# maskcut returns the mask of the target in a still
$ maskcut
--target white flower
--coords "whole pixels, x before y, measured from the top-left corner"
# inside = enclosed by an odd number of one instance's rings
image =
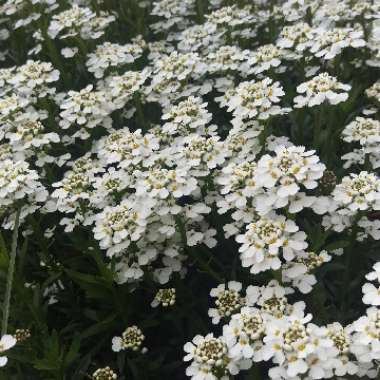
[[[58,81],[60,75],[59,71],[54,69],[53,65],[49,62],[44,62],[28,60],[25,65],[20,66],[13,77],[9,81],[17,90],[21,94],[26,97],[33,96],[40,97],[44,97],[49,94],[49,95],[54,94],[56,88],[49,88],[49,85],[54,82]]]
[[[375,82],[370,88],[368,88],[365,92],[368,98],[374,99],[377,103],[378,102],[380,101],[380,81],[377,81],[379,82]]]
[[[14,150],[17,151],[24,152],[28,150],[36,150],[52,143],[58,143],[60,139],[58,134],[54,132],[46,132],[43,124],[38,120],[34,120],[34,117],[29,119],[25,119],[11,125],[8,132],[5,135],[12,145]]]
[[[137,326],[133,325],[134,326],[127,327],[125,331],[123,332],[121,337],[114,337],[112,340],[112,349],[114,352],[118,352],[122,350],[145,351],[142,347],[143,341],[146,339],[142,332]]]
[[[362,217],[359,221],[358,226],[363,230],[358,232],[357,241],[363,241],[369,237],[370,236],[375,240],[380,240],[380,220],[376,219],[375,220],[371,220],[366,217]]]
[[[377,262],[373,267],[374,271],[369,273],[366,275],[366,279],[370,280],[371,281],[376,281],[378,286],[377,287],[371,283],[365,283],[362,288],[363,294],[363,303],[370,305],[376,306],[380,306],[380,262]]]
[[[100,248],[107,249],[107,255],[112,256],[122,251],[128,247],[132,241],[137,241],[143,234],[146,230],[147,226],[147,218],[151,211],[152,204],[145,200],[143,204],[125,199],[118,205],[114,207],[107,207],[100,213],[96,215],[95,220],[94,235],[95,239],[99,241]]]
[[[178,166],[186,168],[192,168],[191,172],[200,176],[206,175],[209,169],[214,169],[224,163],[226,154],[225,147],[218,136],[212,136],[208,138],[196,135],[191,135],[183,140],[184,145],[181,152],[178,153]]]
[[[250,66],[254,66],[248,71],[257,74],[267,71],[271,68],[275,68],[280,66],[282,57],[284,56],[284,52],[273,44],[266,44],[268,45],[263,45],[257,48],[252,54],[249,58],[247,62]]]
[[[30,100],[26,98],[13,93],[14,94],[0,98],[0,121],[8,121],[13,116],[26,108],[30,102]]]
[[[249,50],[242,50],[236,46],[232,46],[226,45],[220,47],[214,51],[210,52],[207,57],[208,61],[207,66],[207,70],[212,73],[227,71],[228,70],[246,72],[247,68],[247,64],[245,64],[249,55]]]
[[[67,36],[71,36],[76,34],[75,28],[89,21],[89,20],[96,15],[88,8],[82,7],[84,8],[79,7],[77,4],[73,4],[72,8],[53,16],[50,24],[48,30],[49,36],[53,39],[66,28],[69,31]],[[65,35],[60,38],[66,37]]]
[[[104,29],[112,22],[115,20],[115,16],[107,14],[106,12],[101,11],[98,17],[90,8],[84,7],[80,7],[78,4],[74,3],[71,8],[61,12],[52,16],[48,29],[48,34],[51,39],[55,39],[57,36],[60,39],[65,39],[69,37],[74,37],[79,35],[81,38],[88,39],[95,39],[100,37],[104,33]]]
[[[215,10],[206,16],[207,20],[212,23],[220,27],[222,26],[229,25],[233,27],[244,24],[248,24],[253,23],[255,19],[252,13],[252,9],[249,6],[241,8],[235,5],[231,6],[225,6]]]
[[[294,98],[295,106],[297,108],[301,108],[306,106],[311,107],[322,104],[326,101],[331,104],[335,105],[348,99],[348,92],[351,88],[351,86],[338,82],[336,78],[326,73],[322,73],[308,81],[301,84],[297,87],[297,92],[305,95],[299,95]]]
[[[96,177],[93,183],[94,191],[90,200],[91,204],[96,206],[96,208],[101,209],[107,205],[116,202],[122,191],[126,189],[130,183],[130,177],[125,170],[115,170],[115,167],[110,167],[107,172],[103,173],[101,177]]]
[[[104,72],[109,68],[113,68],[121,66],[127,64],[132,63],[142,54],[142,50],[140,46],[133,44],[120,45],[114,43],[106,42],[101,45],[97,46],[95,51],[89,54],[86,63],[89,72],[94,73],[95,78],[101,78],[104,76]]]
[[[290,282],[292,286],[299,289],[301,293],[306,294],[312,291],[312,287],[317,283],[317,279],[313,273],[316,269],[324,263],[331,260],[331,256],[328,255],[326,251],[322,251],[319,255],[313,252],[302,252],[298,254],[294,261],[285,264],[282,270],[282,281],[286,283]]]
[[[104,128],[111,128],[112,120],[109,116],[114,109],[113,105],[104,91],[94,91],[92,85],[89,85],[78,92],[76,91],[69,91],[60,106],[61,110],[59,124],[61,128],[66,129],[76,124],[79,128],[73,136],[85,139],[89,137],[88,130],[93,128],[101,124]]]
[[[205,134],[205,127],[210,122],[212,115],[207,110],[207,102],[202,102],[201,98],[190,96],[186,100],[182,101],[177,105],[170,108],[162,117],[163,120],[168,120],[162,127],[164,132],[171,134],[176,134],[180,133],[182,137],[195,132],[201,135]]]
[[[71,58],[75,56],[78,53],[79,49],[77,48],[64,48],[61,50],[61,54],[66,58]]]
[[[52,199],[55,204],[54,210],[57,209],[61,212],[66,214],[76,212],[74,218],[70,221],[65,218],[61,220],[61,224],[67,224],[66,231],[72,230],[74,226],[84,221],[84,214],[87,210],[88,204],[91,197],[92,189],[92,185],[95,180],[95,174],[102,170],[97,163],[89,158],[89,155],[86,155],[69,164],[72,166],[71,170],[66,171],[63,179],[51,185],[56,188],[51,195]]]
[[[94,148],[103,164],[115,164],[124,169],[132,167],[140,163],[148,163],[150,158],[154,157],[153,152],[159,149],[159,141],[157,137],[149,133],[144,135],[140,129],[132,132],[127,128],[123,128],[116,131],[111,131],[111,133],[98,141]]]
[[[106,79],[106,85],[104,89],[105,91],[110,92],[113,98],[113,103],[115,108],[119,109],[123,108],[128,101],[132,99],[134,93],[138,92],[145,81],[146,81],[150,74],[150,70],[144,70],[140,72],[136,71],[125,71],[122,75],[118,76],[111,76]]]
[[[306,47],[312,43],[312,41],[309,37],[310,33],[312,30],[308,23],[300,22],[295,24],[287,26],[284,26],[281,32],[278,40],[277,45],[282,48],[294,48],[298,51],[303,51]]]
[[[3,335],[0,340],[0,355],[7,350],[8,350],[14,346],[17,342],[16,338],[11,335]],[[0,356],[0,367],[2,367],[6,365],[8,360],[6,356]]]
[[[265,345],[263,349],[263,357],[265,361],[273,357],[273,361],[284,367],[288,376],[293,377],[299,374],[307,373],[308,367],[305,362],[305,358],[312,353],[314,349],[312,339],[309,335],[305,324],[311,318],[297,319],[283,318],[279,320],[274,320],[267,324],[266,335],[263,340]]]
[[[157,167],[142,172],[136,173],[136,195],[143,197],[146,195],[153,198],[165,199],[169,197],[180,198],[180,197],[190,195],[197,187],[197,182],[195,178],[189,178],[187,171],[182,169],[174,169],[170,170]]]
[[[239,371],[238,365],[228,357],[228,348],[223,338],[215,338],[213,334],[209,334],[204,337],[198,335],[194,337],[192,341],[185,344],[184,349],[187,354],[184,358],[184,361],[193,361],[186,370],[186,374],[196,380],[217,380],[218,378],[214,375],[215,371],[228,372],[233,375],[237,374]]]
[[[245,234],[236,236],[236,241],[243,244],[239,249],[243,267],[250,267],[251,273],[257,273],[271,269],[278,270],[281,266],[281,256],[287,261],[293,260],[297,253],[307,248],[306,238],[306,234],[299,230],[298,226],[292,221],[287,219],[281,215],[277,215],[273,213],[261,218],[256,222],[247,225]]]
[[[372,144],[376,144],[380,142],[380,121],[369,118],[358,117],[346,126],[342,132],[342,137],[344,141],[349,142],[359,142],[361,146],[366,146]]]
[[[267,155],[262,156],[257,165],[255,180],[258,185],[269,190],[257,196],[256,200],[257,208],[260,213],[264,214],[274,208],[285,207],[296,195],[301,189],[300,185],[307,189],[312,189],[316,188],[318,184],[317,180],[321,178],[325,169],[325,165],[319,162],[318,156],[314,155],[314,151],[305,151],[305,147],[299,146],[294,146],[286,147],[280,146],[275,149],[275,156]],[[310,206],[311,202],[307,202],[304,196],[298,199],[302,202],[297,206],[293,205],[295,212],[299,205],[301,209],[305,206]]]
[[[218,324],[221,318],[229,317],[233,313],[239,310],[244,304],[244,298],[239,294],[242,288],[242,284],[238,282],[234,281],[229,281],[226,288],[225,284],[221,284],[216,288],[211,289],[210,293],[211,297],[216,298],[215,302],[216,308],[209,308],[208,314],[212,319],[212,324]]]
[[[311,40],[312,42],[310,50],[317,58],[323,58],[327,60],[331,59],[340,54],[342,50],[348,47],[358,48],[366,46],[362,30],[355,30],[351,28],[339,28],[327,29],[321,28],[316,30],[314,35]]]
[[[282,318],[284,315],[302,317],[304,316],[304,310],[306,305],[302,301],[298,302],[293,305],[289,304],[286,296],[295,292],[293,289],[288,287],[286,288],[280,285],[277,280],[270,280],[267,285],[260,286],[248,286],[246,290],[246,301],[247,305],[261,308],[262,311],[276,318]]]
[[[379,342],[380,330],[380,312],[378,307],[371,307],[366,310],[366,315],[361,317],[353,323],[353,329],[354,333],[353,338],[353,343],[351,349],[360,362],[368,363],[374,360],[380,360],[380,346]]]
[[[153,3],[153,8],[151,12],[152,15],[162,17],[165,19],[156,23],[152,25],[153,30],[158,31],[166,30],[172,27],[177,24],[182,28],[187,24],[186,16],[190,16],[195,14],[195,6],[192,0],[160,0]]]
[[[343,178],[341,184],[338,184],[332,194],[334,201],[338,203],[339,206],[349,210],[351,213],[360,210],[365,210],[369,209],[376,210],[380,210],[380,179],[374,174],[363,171],[358,174],[352,174]]]
[[[254,197],[259,192],[261,188],[257,183],[255,176],[257,168],[257,164],[254,162],[244,162],[239,164],[235,163],[231,163],[224,167],[219,175],[216,179],[216,181],[221,187],[220,192],[223,196],[221,200],[216,203],[219,208],[218,212],[223,213],[232,207],[237,208],[243,208],[247,206],[247,199]]]
[[[46,201],[48,194],[45,188],[40,182],[38,173],[34,170],[29,169],[29,163],[22,161],[15,162],[11,160],[5,160],[0,163],[0,206],[4,209],[7,207],[15,206],[16,203],[21,202],[22,205],[25,200],[28,204],[36,206],[39,203]]]
[[[327,325],[328,332],[328,336],[333,342],[335,347],[338,351],[338,356],[335,358],[333,360],[334,371],[337,376],[343,376],[347,374],[352,375],[358,371],[358,367],[354,360],[350,358],[352,339],[352,329],[350,325],[343,327],[339,322],[334,322],[334,323]]]
[[[110,380],[116,380],[117,378],[117,376],[115,372],[111,370],[111,368],[107,366],[107,367],[102,368],[98,368],[92,375],[92,378],[95,380],[105,380],[103,379]]]
[[[243,307],[239,313],[233,315],[228,325],[223,326],[223,335],[229,348],[230,355],[236,360],[239,359],[248,359],[252,358],[253,361],[261,361],[261,349],[262,345],[261,340],[265,333],[265,314],[254,308],[246,307]]]
[[[158,305],[162,305],[163,307],[167,307],[172,306],[175,304],[176,300],[176,292],[175,288],[169,288],[167,289],[159,289],[154,299],[151,304],[152,307],[157,307]]]
[[[216,27],[214,24],[206,22],[206,23],[200,25],[196,24],[187,28],[182,32],[178,36],[178,50],[185,52],[196,51],[207,49],[207,51],[214,50],[214,46],[220,45],[221,35],[216,33]]]
[[[372,284],[368,283],[367,283],[362,286],[363,295],[363,303],[370,305],[379,306],[380,306],[380,286],[377,287]]]
[[[276,104],[285,93],[279,83],[275,81],[272,85],[272,80],[266,77],[263,81],[257,81],[241,82],[237,88],[233,89],[230,93],[226,94],[227,100],[226,104],[229,112],[233,111],[233,115],[236,120],[235,124],[241,124],[243,120],[257,118],[265,120],[271,116],[284,113],[288,110],[282,108]]]
[[[206,66],[202,61],[200,57],[197,53],[185,53],[183,54],[175,51],[168,55],[163,55],[158,59],[155,60],[153,71],[152,81],[150,91],[152,92],[148,98],[148,99],[156,100],[163,104],[168,104],[170,99],[162,98],[174,93],[179,91],[183,83],[191,78],[196,79],[200,78],[206,71]]]

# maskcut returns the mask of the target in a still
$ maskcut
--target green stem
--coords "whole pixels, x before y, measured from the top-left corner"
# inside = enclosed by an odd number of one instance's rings
[[[10,258],[7,277],[5,296],[3,307],[3,317],[1,334],[4,335],[7,333],[8,324],[10,307],[10,302],[14,275],[17,246],[18,235],[21,207],[19,207],[16,213],[15,223],[13,232],[12,237],[12,242]]]
[[[199,23],[203,23],[204,21],[204,5],[203,0],[198,0],[196,1],[197,13]]]
[[[278,281],[280,285],[281,283],[282,285],[282,274],[281,270],[272,270],[270,271],[273,278],[274,279]]]
[[[142,105],[140,97],[137,94],[134,98],[135,105],[136,109],[137,120],[141,129],[144,133],[148,130],[145,119]]]
[[[313,148],[318,149],[320,146],[321,134],[322,130],[322,106],[320,106],[320,108],[315,110],[314,116],[313,143]]]
[[[343,279],[340,297],[342,314],[345,316],[347,312],[347,308],[349,299],[350,279],[351,266],[353,257],[355,253],[356,240],[358,231],[358,222],[363,215],[359,212],[356,216],[352,227],[350,239],[350,244],[345,254],[346,255],[345,260],[345,269],[343,275]]]

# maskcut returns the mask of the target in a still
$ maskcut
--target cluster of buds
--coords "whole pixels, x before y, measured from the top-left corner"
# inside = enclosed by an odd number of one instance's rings
[[[112,347],[113,351],[118,352],[122,350],[126,350],[139,351],[144,352],[146,349],[142,347],[143,342],[145,339],[145,337],[140,329],[136,325],[132,325],[134,326],[127,327],[125,331],[123,332],[121,337],[114,337],[112,341]]]
[[[176,292],[175,288],[165,288],[163,289],[159,289],[154,299],[151,304],[152,307],[157,307],[158,305],[162,305],[162,307],[167,307],[172,306],[175,304],[176,300]]]
[[[15,332],[14,337],[16,338],[17,342],[22,342],[30,338],[31,337],[31,333],[29,329],[17,329]]]
[[[97,369],[93,374],[91,378],[93,380],[115,380],[118,378],[116,374],[111,368],[107,366],[107,367]]]

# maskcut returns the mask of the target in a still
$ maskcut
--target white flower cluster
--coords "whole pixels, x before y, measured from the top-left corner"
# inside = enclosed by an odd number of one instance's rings
[[[314,39],[312,44],[310,50],[316,57],[323,58],[327,60],[332,59],[341,53],[343,49],[348,47],[359,48],[365,46],[365,41],[363,38],[363,30],[355,30],[351,28],[337,28],[327,29],[321,28],[320,30],[316,29]]]
[[[201,86],[188,86],[187,83],[192,80],[199,80],[206,71],[206,65],[202,60],[198,53],[180,53],[175,51],[168,55],[164,54],[155,60],[153,70],[153,76],[151,86],[147,89],[149,93],[147,97],[148,101],[156,101],[166,106],[172,100],[178,98],[178,94],[189,95],[199,91],[205,93],[210,90],[206,83]]]
[[[375,251],[380,237],[380,146],[380,82],[375,82],[380,64],[380,2],[376,0],[272,0],[237,1],[217,0],[148,0],[129,2],[74,0],[5,0],[0,6],[0,164],[0,215],[3,228],[12,228],[19,208],[25,236],[35,234],[26,216],[35,213],[47,240],[59,234],[86,234],[81,252],[100,251],[117,284],[135,289],[146,280],[155,282],[151,307],[180,305],[180,288],[176,284],[195,273],[209,274],[223,282],[210,291],[215,304],[208,311],[214,325],[224,323],[222,335],[198,336],[185,346],[188,375],[196,380],[225,380],[258,362],[270,362],[269,377],[274,380],[308,380],[349,376],[372,377],[380,357],[379,262],[366,277],[369,282],[363,285],[363,303],[370,306],[366,315],[345,326],[338,321],[320,327],[312,323],[304,302],[291,303],[288,298],[319,291],[330,278],[323,270],[333,261],[334,292],[343,269],[349,278],[352,251]],[[143,351],[144,335],[137,326],[129,326],[121,336],[113,338],[113,350]],[[59,280],[44,291],[52,305],[62,284]],[[111,369],[100,369],[92,377],[116,378]],[[0,340],[0,352],[15,344],[8,335]],[[358,272],[374,263],[364,253]],[[242,275],[249,285],[244,295],[239,279]],[[19,51],[13,46],[27,35]],[[340,261],[348,257],[346,270]]]
[[[306,294],[312,292],[313,286],[317,284],[317,280],[314,271],[318,268],[323,264],[330,261],[332,257],[325,251],[321,251],[318,255],[314,252],[308,252],[306,251],[299,254],[298,255],[295,260],[290,262],[285,265],[282,271],[282,281],[285,283],[290,283],[293,287],[299,289],[300,293]]]
[[[100,368],[95,371],[92,375],[92,379],[95,380],[115,380],[118,378],[115,372],[109,367],[103,367],[105,368]]]
[[[285,147],[280,145],[274,149],[275,156],[269,155],[262,156],[258,163],[256,175],[256,181],[258,185],[265,189],[264,193],[258,195],[256,208],[261,213],[266,213],[274,208],[276,209],[286,207],[289,203],[289,212],[294,213],[299,212],[305,207],[309,207],[312,202],[312,198],[306,196],[304,192],[300,192],[302,188],[307,189],[315,189],[318,185],[318,181],[322,176],[326,166],[320,162],[314,151],[305,151],[305,148],[301,146],[293,146]]]
[[[366,276],[366,280],[378,282],[379,286],[377,287],[371,283],[367,283],[363,285],[362,290],[364,295],[363,298],[363,303],[375,306],[380,306],[380,266],[380,262],[377,262],[373,267],[374,271],[367,274]]]
[[[293,260],[297,254],[307,248],[306,238],[306,234],[299,230],[298,226],[291,220],[287,220],[283,215],[270,214],[257,220],[256,222],[247,225],[245,234],[236,236],[237,242],[242,244],[239,250],[241,257],[243,267],[250,267],[250,271],[255,274],[270,269],[277,270],[281,268],[281,256],[287,261]]]
[[[113,132],[98,141],[94,147],[97,158],[92,158],[88,155],[74,161],[62,180],[52,185],[57,189],[51,194],[57,209],[67,215],[61,221],[67,231],[72,231],[77,224],[93,225],[94,238],[99,241],[100,248],[107,250],[108,257],[116,257],[118,262],[116,266],[117,282],[135,281],[144,275],[143,267],[150,268],[155,261],[158,265],[154,270],[155,278],[161,283],[167,283],[172,273],[182,271],[183,252],[181,247],[184,243],[190,247],[203,243],[210,247],[215,246],[215,229],[210,228],[204,217],[212,209],[202,202],[189,203],[181,201],[187,197],[198,196],[200,192],[197,177],[203,178],[209,167],[215,167],[220,161],[216,148],[210,152],[208,140],[200,140],[194,136],[189,140],[179,140],[176,146],[159,145],[163,142],[152,133],[144,134],[139,130],[132,133],[127,128]],[[211,140],[212,144],[221,145],[221,142]],[[211,165],[213,158],[217,163]],[[126,252],[133,251],[132,255]]]
[[[122,350],[145,351],[142,345],[145,339],[145,337],[140,329],[136,325],[132,325],[134,326],[127,327],[125,331],[123,332],[121,337],[114,337],[112,340],[112,349],[114,352],[118,352]]]
[[[16,345],[17,341],[15,337],[11,335],[7,334],[5,335],[3,335],[0,340],[0,367],[6,366],[8,359],[6,356],[3,356],[3,353],[11,348]]]
[[[86,64],[88,71],[94,73],[95,78],[101,78],[104,76],[104,72],[109,68],[112,68],[132,63],[142,54],[142,50],[140,46],[131,44],[124,45],[114,44],[109,42],[105,42],[104,44],[97,46],[95,52],[89,54]]]
[[[301,94],[294,98],[295,106],[296,108],[309,107],[313,107],[321,104],[325,102],[335,105],[345,101],[348,99],[348,92],[352,86],[338,82],[338,80],[327,73],[322,73],[306,82],[301,84],[297,87],[297,92]]]
[[[359,147],[341,157],[346,161],[345,168],[347,168],[355,164],[363,165],[366,161],[366,156],[369,161],[373,169],[378,169],[380,166],[380,155],[378,151],[378,145],[380,141],[380,121],[371,118],[358,117],[346,126],[342,132],[342,139],[347,142],[357,144],[361,147]]]
[[[53,66],[50,62],[44,62],[28,60],[25,65],[18,67],[15,73],[6,81],[14,88],[16,88],[19,94],[31,100],[34,96],[39,97],[44,97],[55,93],[55,88],[49,87],[50,83],[58,81],[60,73]]]
[[[233,112],[234,120],[231,122],[235,125],[240,125],[246,120],[250,120],[256,118],[263,120],[267,119],[271,116],[278,115],[288,111],[275,103],[279,103],[281,97],[285,94],[278,81],[273,83],[270,78],[265,78],[264,80],[260,81],[241,82],[238,87],[227,92],[220,100],[222,106],[228,106],[228,111]]]
[[[79,91],[69,91],[66,98],[62,102],[60,106],[62,110],[60,114],[61,118],[59,124],[61,128],[66,129],[74,125],[78,125],[79,129],[72,136],[86,139],[90,136],[87,130],[95,127],[101,124],[104,128],[110,128],[112,124],[112,121],[109,115],[112,109],[110,105],[106,92],[94,90],[92,85],[90,85]]]
[[[5,220],[3,224],[4,228],[12,228],[15,216],[14,209],[21,209],[20,219],[22,220],[29,214],[40,208],[46,201],[49,193],[39,180],[39,176],[37,172],[29,168],[29,164],[24,161],[13,161],[8,159],[0,162],[0,204],[2,216],[6,216],[10,213],[10,217]]]
[[[66,39],[72,37],[79,36],[84,39],[97,39],[103,35],[106,28],[109,24],[115,20],[115,16],[102,12],[99,16],[89,8],[81,6],[75,3],[73,3],[71,8],[60,12],[60,13],[53,15],[48,28],[48,36],[53,39],[57,38],[62,39]]]
[[[225,379],[261,362],[271,361],[273,365],[269,371],[269,377],[274,380],[295,378],[301,376],[308,379],[333,378],[337,376],[353,375],[372,378],[376,376],[376,365],[374,361],[379,359],[380,352],[377,348],[380,342],[379,327],[379,309],[372,307],[367,310],[367,314],[345,327],[337,322],[321,326],[311,323],[312,315],[304,313],[305,305],[302,301],[291,305],[286,296],[291,293],[291,289],[281,287],[277,281],[273,281],[262,287],[248,286],[245,298],[240,295],[242,284],[235,282],[231,282],[227,291],[223,285],[211,290],[211,296],[217,296],[218,308],[223,303],[232,307],[230,313],[224,313],[222,317],[230,319],[224,324],[221,337],[215,337],[212,333],[205,336],[197,335],[192,341],[185,344],[184,349],[186,353],[184,360],[192,362],[185,373],[193,379]],[[375,300],[368,293],[375,291],[366,285],[363,288],[364,298]],[[377,263],[374,271],[366,277],[371,280],[378,279]],[[209,313],[215,320],[215,309],[210,309]]]
[[[380,180],[376,174],[363,171],[358,174],[352,174],[349,176],[343,177],[341,183],[336,186],[330,196],[322,196],[312,206],[315,212],[322,214],[328,213],[323,217],[323,225],[327,228],[331,228],[338,232],[342,232],[344,229],[349,228],[358,221],[358,227],[362,227],[367,234],[371,235],[374,239],[378,240],[380,236],[377,231],[380,228],[376,220],[371,221],[365,217],[364,211],[376,211],[380,210]]]
[[[151,304],[152,307],[156,307],[160,305],[165,308],[169,307],[174,305],[176,301],[176,292],[175,288],[162,288],[164,289],[159,289],[154,299]]]

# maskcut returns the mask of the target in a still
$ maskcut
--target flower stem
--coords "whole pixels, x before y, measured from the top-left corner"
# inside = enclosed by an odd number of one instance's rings
[[[197,16],[200,24],[204,22],[204,5],[203,0],[198,0],[196,1],[197,11]]]
[[[6,287],[4,302],[3,307],[3,316],[1,334],[4,335],[7,333],[8,324],[10,307],[10,302],[14,275],[17,246],[18,235],[20,215],[21,211],[21,206],[17,209],[14,228],[12,236],[12,244],[8,269]]]

